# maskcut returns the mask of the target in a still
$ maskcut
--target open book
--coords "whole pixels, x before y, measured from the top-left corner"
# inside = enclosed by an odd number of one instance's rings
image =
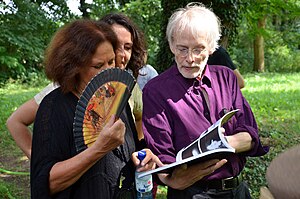
[[[239,110],[237,109],[227,113],[215,123],[211,126],[204,132],[194,141],[189,145],[185,147],[178,152],[176,156],[176,162],[157,168],[153,170],[142,172],[138,175],[139,178],[153,173],[171,173],[175,167],[184,164],[193,164],[202,162],[213,159],[223,159],[227,157],[230,153],[235,153],[235,149],[230,146],[226,140],[222,132],[221,127]]]

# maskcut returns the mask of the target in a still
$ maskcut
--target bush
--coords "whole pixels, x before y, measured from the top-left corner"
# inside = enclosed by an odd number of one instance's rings
[[[266,58],[267,71],[274,72],[299,72],[300,70],[300,64],[299,66],[300,58],[300,51],[294,51],[286,46],[279,46],[275,48],[271,48],[267,49],[265,56]]]

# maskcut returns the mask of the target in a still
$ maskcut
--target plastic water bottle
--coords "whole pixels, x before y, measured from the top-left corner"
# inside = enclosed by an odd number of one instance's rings
[[[137,194],[137,199],[151,199],[153,198],[152,193],[153,184],[152,179],[152,175],[148,175],[141,178],[138,178],[138,176],[139,172],[137,170],[135,173],[135,179]],[[144,150],[138,152],[138,158],[141,162],[145,157],[146,155],[146,151],[142,151]]]

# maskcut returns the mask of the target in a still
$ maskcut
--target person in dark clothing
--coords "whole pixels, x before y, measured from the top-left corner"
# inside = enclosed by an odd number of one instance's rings
[[[245,87],[245,84],[243,76],[240,73],[236,66],[233,62],[228,52],[221,46],[219,46],[214,52],[214,53],[209,56],[207,63],[209,65],[220,65],[225,66],[229,68],[233,71],[237,78],[239,86],[241,89]]]
[[[133,189],[135,165],[139,164],[135,151],[137,147],[135,127],[131,117],[131,112],[128,104],[119,119],[112,117],[102,130],[94,143],[81,153],[77,153],[73,133],[73,125],[76,106],[79,98],[88,82],[102,70],[115,67],[115,56],[116,50],[119,46],[119,41],[110,26],[105,23],[86,20],[77,20],[65,25],[54,36],[45,54],[45,72],[49,79],[61,86],[48,94],[42,101],[39,107],[34,124],[30,170],[31,198],[115,198],[121,191]],[[149,169],[154,168],[156,164],[161,165],[160,161],[150,150],[146,149],[147,153],[143,169]]]

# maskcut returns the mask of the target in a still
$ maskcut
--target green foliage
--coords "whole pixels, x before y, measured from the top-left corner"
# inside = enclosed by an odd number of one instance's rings
[[[5,80],[6,79],[10,76],[16,77],[19,74],[23,72],[25,72],[25,67],[21,64],[19,63],[17,54],[16,56],[8,54],[5,47],[1,46],[0,47],[0,72],[1,70],[0,78],[0,83],[2,82],[1,80]]]
[[[234,60],[243,72],[251,71],[253,63],[253,50],[252,43],[255,35],[258,31],[256,27],[257,18],[267,15],[268,17],[266,30],[260,30],[260,34],[264,35],[266,43],[265,47],[266,67],[266,71],[299,71],[299,66],[296,64],[299,60],[299,54],[296,50],[300,47],[299,20],[299,2],[295,0],[273,0],[255,1],[233,0],[209,1],[200,1],[214,10],[221,20],[223,27],[223,35],[229,38],[231,52]],[[9,3],[5,2],[1,2],[0,29],[0,83],[10,78],[28,80],[30,76],[42,70],[43,52],[51,37],[58,27],[74,18],[67,6],[66,1],[54,0],[50,1],[42,0],[35,1],[25,0],[14,0]],[[148,62],[161,72],[168,68],[172,61],[173,56],[169,49],[167,41],[165,38],[165,30],[168,19],[172,12],[179,7],[182,7],[191,1],[187,0],[182,1],[150,0],[143,1],[139,0],[95,0],[91,3],[81,2],[83,7],[86,9],[88,17],[96,19],[110,12],[119,11],[123,12],[133,19],[145,33],[147,39],[149,55]],[[240,23],[238,36],[236,34],[236,27]]]
[[[5,176],[1,179],[0,180],[0,198],[3,199],[30,199],[30,195],[27,190],[25,191],[24,192],[24,187],[18,186],[15,185],[18,184],[19,179],[18,178],[20,177],[15,177],[11,178],[11,176],[6,175],[2,175]],[[23,178],[29,183],[29,178],[28,176],[24,177],[22,176],[22,181],[25,181]],[[6,179],[7,178],[9,179]]]
[[[228,39],[228,42],[232,45],[235,43],[237,34],[237,29],[240,23],[240,21],[242,17],[242,4],[243,6],[242,0],[217,0],[213,1],[209,0],[202,0],[199,2],[201,2],[208,7],[211,7],[214,13],[218,16],[221,21],[222,27],[222,38],[224,39]]]
[[[292,71],[299,72],[300,70],[300,64],[299,66],[300,58],[300,51],[294,51],[286,46],[277,46],[273,48],[268,48],[265,54],[266,56],[266,61],[267,69],[268,71],[277,72],[288,72]]]
[[[14,197],[13,197],[4,183],[0,181],[0,198],[7,199],[14,199]]]
[[[63,23],[67,22],[72,19],[78,17],[71,13],[67,4],[67,1],[69,0],[50,0],[52,1],[46,0],[36,0],[30,2],[35,2],[43,11],[49,20],[53,22]],[[15,2],[21,0],[14,0]]]
[[[168,21],[169,18],[175,9],[182,7],[186,5],[188,1],[187,0],[181,1],[175,1],[161,0],[161,4],[163,11],[162,9],[161,19],[160,26],[161,36],[159,39],[159,46],[160,48],[156,57],[156,61],[158,72],[161,72],[168,68],[171,64],[173,60],[173,55],[171,52],[169,48],[168,42],[166,38],[166,34],[165,34]]]
[[[28,0],[13,0],[15,1],[1,2],[0,29],[1,29],[0,36],[0,82],[5,82],[8,78],[28,80],[32,74],[42,70],[42,65],[44,50],[49,42],[53,34],[61,24],[74,17],[70,12],[65,1],[60,1],[56,0],[50,1],[40,0],[35,2]]]
[[[263,132],[267,131],[271,132],[275,124],[276,128],[274,132],[285,132],[287,127],[293,129],[293,131],[289,133],[293,134],[297,133],[300,128],[300,123],[294,118],[300,118],[300,112],[294,107],[298,107],[300,101],[298,100],[300,96],[300,83],[299,81],[300,77],[299,73],[292,74],[286,73],[281,74],[277,73],[268,73],[264,74],[248,74],[245,76],[246,82],[246,87],[242,90],[250,104],[256,117],[261,119],[257,121],[259,126]]]
[[[3,81],[10,77],[15,79],[21,77],[25,74],[26,76],[26,70],[35,69],[41,70],[43,56],[43,52],[50,38],[57,26],[54,22],[50,21],[43,10],[35,4],[28,0],[24,1],[13,1],[15,2],[4,6],[4,9],[1,14],[0,21],[0,30],[1,28],[0,37],[0,71],[2,74],[2,81]]]
[[[91,8],[89,10],[89,14],[91,19],[98,19],[107,14],[111,12],[117,12],[120,6],[120,5],[117,0],[116,4],[115,1],[111,0],[95,0],[87,7]]]
[[[160,4],[160,0],[139,0],[135,1],[131,1],[130,3],[126,3],[124,7],[120,10],[132,19],[144,33],[146,37],[146,39],[148,46],[148,63],[156,67],[155,58],[156,55],[159,49],[159,39],[161,36],[160,25],[161,17],[161,13],[162,9]]]
[[[299,131],[300,127],[300,113],[296,107],[300,107],[300,101],[298,100],[300,97],[300,73],[291,74],[287,73],[282,74],[276,73],[267,73],[263,74],[250,74],[244,75],[246,82],[246,87],[241,90],[251,106],[256,118],[259,128],[261,137],[264,143],[268,143],[270,147],[270,152],[266,155],[262,157],[250,158],[248,160],[243,175],[250,186],[252,195],[254,198],[258,198],[259,194],[259,188],[266,185],[265,173],[268,166],[272,159],[286,149],[298,144],[300,140],[300,135]]]
[[[242,9],[244,10],[243,15],[247,20],[247,24],[252,33],[250,34],[254,35],[256,31],[260,31],[257,28],[257,20],[265,16],[269,18],[274,18],[271,20],[277,19],[285,21],[286,19],[290,20],[298,17],[299,19],[299,2],[297,3],[296,4],[297,0],[255,0],[251,1],[243,0]]]
[[[148,63],[155,67],[155,57],[159,48],[158,41],[161,35],[160,26],[161,14],[162,8],[161,10],[160,0],[146,0],[140,1],[142,0],[130,1],[117,1],[117,2],[109,0],[95,0],[90,6],[90,17],[94,19],[98,19],[107,14],[113,12],[120,12],[124,13],[133,20],[134,23],[142,30],[145,35],[148,49]]]
[[[167,195],[167,188],[168,187],[164,186],[159,185],[158,188],[156,196],[156,199],[165,199]]]
[[[277,154],[299,142],[300,116],[298,111],[300,94],[299,85],[300,74],[283,73],[300,71],[300,54],[299,50],[300,44],[300,22],[299,15],[300,2],[296,0],[265,0],[261,1],[233,0],[221,0],[217,1],[202,1],[214,10],[221,19],[222,24],[226,24],[223,34],[230,36],[230,46],[229,51],[232,58],[246,79],[246,88],[242,90],[253,110],[260,130],[260,134],[264,141],[270,143],[271,149],[267,155],[259,158],[250,158],[242,175],[250,185],[252,196],[257,199],[259,186],[266,184],[265,171],[270,162]],[[10,157],[14,155],[21,156],[22,152],[18,149],[5,126],[6,119],[17,107],[32,97],[48,83],[43,73],[41,73],[42,67],[43,52],[51,37],[60,25],[74,18],[66,5],[66,1],[56,0],[49,1],[43,0],[32,1],[28,0],[13,0],[10,4],[0,1],[0,82],[5,79],[7,84],[0,83],[0,108],[1,112],[0,121],[0,157]],[[185,6],[188,1],[148,0],[95,0],[90,4],[86,4],[88,13],[91,18],[96,19],[107,13],[114,11],[122,11],[133,19],[145,33],[147,39],[149,52],[149,63],[155,67],[161,72],[170,66],[173,56],[169,50],[168,44],[165,38],[165,29],[169,17],[176,8]],[[252,70],[253,62],[253,39],[258,32],[265,37],[265,57],[266,71],[282,73],[246,74]],[[14,198],[17,184],[0,181],[0,198]],[[267,25],[265,30],[257,30],[257,19],[263,16],[267,16]],[[166,198],[166,187],[159,187],[158,198]],[[235,28],[238,23],[238,35],[235,35]],[[241,12],[243,18],[240,20]]]
[[[267,40],[265,50],[265,63],[267,72],[300,72],[300,65],[298,64],[300,60],[300,50],[294,50],[286,45],[282,44],[282,46],[275,42],[272,44],[272,40]],[[247,73],[252,71],[253,61],[253,49],[246,46],[247,41],[244,40],[244,42],[242,45],[238,45],[229,49],[231,58],[242,73]],[[249,44],[250,46],[250,41]]]
[[[276,72],[299,71],[300,67],[297,63],[299,60],[300,32],[299,27],[300,21],[300,5],[294,0],[282,1],[284,0],[265,0],[261,1],[244,1],[243,8],[243,18],[238,29],[237,45],[229,47],[232,57],[239,68],[243,72],[247,72],[252,71],[254,58],[253,55],[253,43],[255,36],[259,34],[263,36],[265,42],[264,46],[265,54],[265,70],[271,72]],[[266,29],[258,29],[257,26],[258,19],[263,17],[266,17]]]
[[[0,108],[1,112],[0,123],[0,135],[1,139],[0,142],[0,146],[5,148],[7,150],[8,154],[10,152],[8,151],[15,152],[17,148],[16,147],[14,142],[6,128],[5,124],[7,119],[13,111],[15,111],[19,106],[25,102],[30,99],[44,87],[47,83],[43,81],[38,85],[32,86],[32,85],[16,83],[8,83],[4,86],[0,88],[0,102],[1,100]]]

